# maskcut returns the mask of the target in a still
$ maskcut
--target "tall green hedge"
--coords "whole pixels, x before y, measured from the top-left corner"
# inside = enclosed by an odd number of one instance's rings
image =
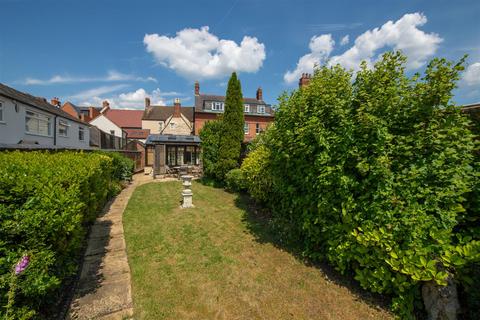
[[[399,53],[386,53],[371,70],[364,63],[354,79],[352,73],[339,66],[318,68],[309,86],[282,97],[273,127],[268,130],[267,141],[249,155],[242,166],[248,189],[254,197],[269,204],[276,221],[291,237],[303,239],[306,254],[315,259],[325,259],[343,273],[352,272],[361,286],[374,292],[392,294],[393,308],[401,318],[413,318],[415,304],[421,309],[420,285],[428,280],[443,284],[450,273],[457,277],[473,261],[479,261],[480,237],[477,231],[468,228],[465,224],[472,216],[472,212],[465,210],[466,197],[477,184],[473,153],[475,146],[468,120],[451,102],[452,92],[463,66],[436,58],[428,66],[423,77],[405,75],[405,58]]]
[[[87,224],[92,222],[107,200],[118,188],[118,172],[126,173],[126,169],[118,157],[105,154],[65,152],[54,153],[36,152],[1,152],[0,158],[0,317],[9,319],[36,318],[41,317],[41,313],[54,303],[63,281],[77,272],[79,251],[85,238]],[[25,255],[30,258],[30,263],[24,272],[14,276],[13,267]]]

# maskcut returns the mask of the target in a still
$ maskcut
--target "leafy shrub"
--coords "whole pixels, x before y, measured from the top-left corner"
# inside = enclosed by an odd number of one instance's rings
[[[99,152],[108,156],[112,159],[113,177],[119,181],[123,180],[127,181],[131,180],[132,175],[134,170],[134,161],[117,152],[103,152],[101,151]]]
[[[241,167],[245,182],[245,186],[251,196],[256,200],[260,202],[267,202],[271,196],[272,180],[269,170],[270,156],[270,151],[265,145],[258,145],[256,149],[252,150],[244,160]]]
[[[434,59],[427,68],[423,78],[417,75],[409,78],[404,74],[405,58],[399,53],[387,53],[371,70],[363,63],[353,82],[352,73],[339,66],[318,68],[308,87],[281,97],[274,127],[268,130],[271,140],[259,146],[245,160],[242,166],[247,182],[248,189],[254,197],[266,201],[278,225],[283,225],[292,236],[304,240],[306,254],[315,259],[326,259],[343,273],[353,271],[361,286],[375,292],[393,294],[393,309],[403,318],[412,318],[415,302],[421,301],[419,288],[423,282],[434,281],[443,285],[449,273],[456,274],[470,264],[480,259],[480,238],[477,232],[464,224],[473,216],[464,207],[466,197],[476,184],[477,176],[473,167],[474,143],[468,120],[450,101],[463,61],[455,65],[442,59]],[[274,198],[264,196],[270,185]]]
[[[33,152],[2,152],[0,156],[0,303],[2,307],[9,303],[9,310],[0,309],[0,317],[14,319],[32,316],[41,317],[38,312],[46,309],[54,303],[59,289],[64,281],[76,273],[78,266],[78,255],[86,234],[86,226],[95,219],[96,215],[103,206],[110,192],[117,184],[117,178],[113,172],[120,172],[121,161],[114,162],[111,156],[95,153],[85,153],[63,152],[55,153]],[[24,254],[30,256],[30,264],[22,274],[15,276],[11,269]]]
[[[238,192],[246,190],[246,183],[244,175],[242,170],[238,168],[237,169],[233,169],[229,171],[226,175],[225,180],[227,189],[236,192]]]
[[[215,120],[213,121],[209,121],[205,123],[200,132],[201,145],[202,149],[202,163],[203,167],[204,175],[209,178],[216,178],[216,167],[219,159],[220,133],[223,127],[223,124],[221,120]]]

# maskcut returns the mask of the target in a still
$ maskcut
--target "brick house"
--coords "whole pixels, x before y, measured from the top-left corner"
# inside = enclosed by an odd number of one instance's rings
[[[78,106],[68,101],[61,106],[62,110],[71,115],[83,121],[88,123],[89,122],[100,114],[100,108],[95,107],[91,106]],[[60,101],[58,101],[58,98],[53,98],[56,99],[60,104]]]
[[[270,123],[274,121],[274,112],[271,106],[264,101],[262,89],[259,87],[256,92],[256,98],[243,98],[245,124],[244,131],[245,135],[244,142],[248,142],[254,139],[256,135],[265,130]],[[194,119],[195,135],[198,135],[204,124],[208,121],[215,120],[219,114],[224,113],[224,108],[225,96],[205,94],[200,94],[200,86],[198,82],[195,82],[194,92],[195,96],[195,114]]]

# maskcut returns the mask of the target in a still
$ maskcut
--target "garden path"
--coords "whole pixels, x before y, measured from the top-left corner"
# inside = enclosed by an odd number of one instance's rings
[[[96,220],[90,233],[80,276],[68,314],[66,319],[130,319],[133,313],[130,278],[130,270],[127,257],[122,220],[123,213],[133,192],[137,186],[154,181],[159,182],[173,180],[173,178],[152,180],[150,176],[140,173],[133,176],[133,180],[120,194],[107,204],[103,212]]]

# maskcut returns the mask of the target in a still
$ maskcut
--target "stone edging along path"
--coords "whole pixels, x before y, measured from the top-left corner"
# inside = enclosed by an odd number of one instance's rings
[[[73,299],[66,319],[130,319],[133,315],[133,306],[131,293],[130,270],[126,250],[122,221],[123,213],[130,198],[137,186],[151,182],[160,182],[174,179],[155,180],[141,173],[134,175],[132,182],[108,204],[102,214],[98,216],[90,232],[79,281],[75,291]]]

